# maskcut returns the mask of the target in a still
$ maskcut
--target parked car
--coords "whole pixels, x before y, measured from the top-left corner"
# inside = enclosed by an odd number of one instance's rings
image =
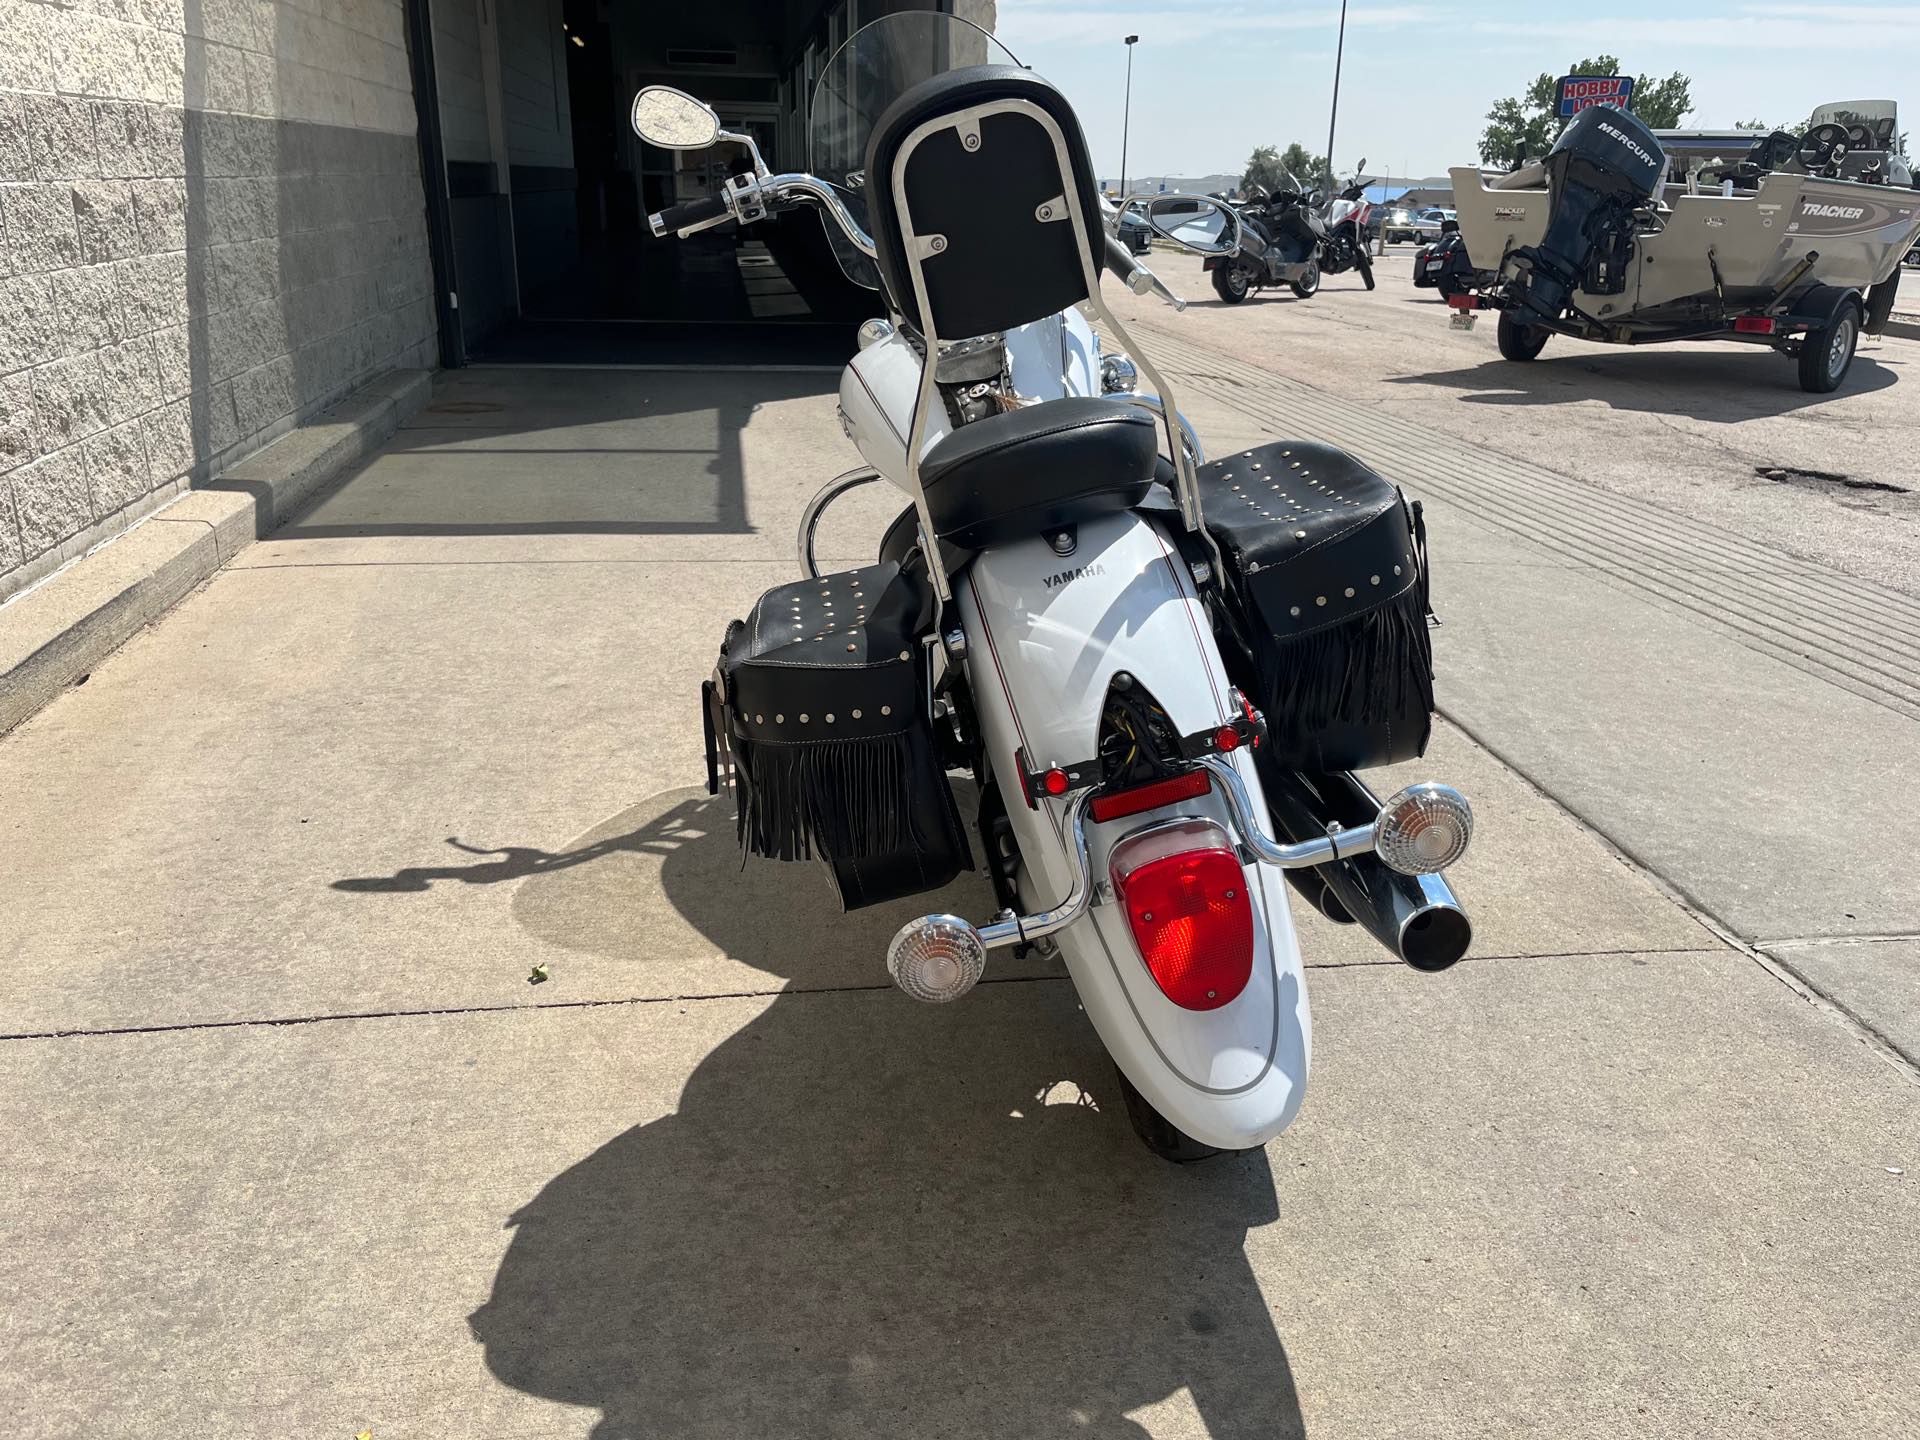
[[[1427,242],[1435,241],[1439,238],[1441,221],[1456,219],[1455,211],[1449,208],[1437,207],[1407,208],[1395,207],[1386,213],[1380,227],[1385,241],[1390,244],[1399,239]]]
[[[1154,232],[1149,225],[1141,202],[1136,201],[1126,207],[1116,223],[1115,233],[1134,255],[1142,255],[1150,252]]]

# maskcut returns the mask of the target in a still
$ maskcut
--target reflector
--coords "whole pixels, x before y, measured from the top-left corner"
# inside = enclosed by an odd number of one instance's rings
[[[1211,778],[1205,770],[1195,770],[1127,790],[1093,798],[1088,811],[1095,822],[1105,822],[1137,814],[1182,800],[1195,798],[1207,793],[1211,787]]]
[[[909,922],[897,933],[889,946],[887,964],[895,983],[912,998],[930,1003],[945,1003],[963,996],[977,981],[984,969],[985,947],[977,930],[964,919],[950,915],[929,915]]]
[[[1463,795],[1449,786],[1427,783],[1406,788],[1386,800],[1376,825],[1375,850],[1380,859],[1393,869],[1409,875],[1436,873],[1455,863],[1469,846],[1473,824],[1471,808]]]

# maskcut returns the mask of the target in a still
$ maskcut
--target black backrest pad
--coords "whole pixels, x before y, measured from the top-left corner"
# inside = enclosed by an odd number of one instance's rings
[[[913,87],[889,108],[876,125],[867,154],[865,191],[881,275],[900,313],[914,326],[950,340],[992,333],[1041,318],[1088,298],[1082,245],[1097,274],[1105,251],[1097,182],[1077,119],[1064,97],[1050,83],[1016,66],[981,66],[947,72]],[[1070,174],[1063,175],[1050,131],[1028,114],[987,115],[979,122],[980,146],[967,151],[957,128],[937,131],[903,156],[906,141],[925,122],[1005,99],[1030,102],[1056,125],[1064,138]],[[923,261],[932,316],[920,315],[893,188],[899,166],[913,227],[919,236],[943,236],[946,247]],[[1066,216],[1039,219],[1040,207],[1070,193],[1077,197],[1086,223],[1079,236]]]

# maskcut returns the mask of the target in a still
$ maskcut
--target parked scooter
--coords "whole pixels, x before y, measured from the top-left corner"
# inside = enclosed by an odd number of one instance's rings
[[[1301,300],[1316,295],[1323,275],[1358,271],[1367,290],[1375,287],[1366,233],[1372,207],[1365,197],[1365,181],[1358,175],[1325,207],[1320,193],[1289,174],[1293,187],[1269,196],[1256,185],[1254,197],[1241,206],[1242,243],[1232,256],[1210,257],[1205,264],[1217,295],[1225,302],[1236,305],[1261,288],[1286,284]]]
[[[1287,285],[1298,299],[1308,299],[1318,292],[1321,279],[1321,248],[1328,235],[1326,223],[1309,201],[1311,190],[1291,175],[1292,187],[1270,195],[1256,184],[1238,208],[1240,243],[1233,253],[1208,256],[1204,263],[1217,296],[1227,304],[1240,304],[1259,289]]]
[[[684,234],[802,206],[818,207],[881,291],[888,317],[863,325],[839,393],[842,426],[869,463],[832,481],[807,506],[799,528],[804,579],[769,591],[728,632],[704,692],[710,788],[736,795],[741,842],[750,853],[822,862],[849,908],[938,889],[973,862],[947,774],[964,771],[980,790],[978,840],[1001,911],[982,924],[938,912],[910,922],[895,935],[886,962],[899,988],[920,1001],[953,1001],[979,980],[989,951],[1054,946],[1115,1066],[1135,1130],[1154,1152],[1177,1162],[1264,1144],[1301,1106],[1311,1046],[1304,972],[1286,898],[1289,881],[1326,915],[1360,923],[1413,967],[1441,970],[1461,957],[1471,926],[1441,873],[1462,854],[1472,833],[1467,801],[1446,786],[1416,784],[1380,803],[1351,772],[1421,754],[1431,724],[1425,534],[1415,505],[1353,458],[1315,443],[1280,442],[1207,464],[1163,379],[1102,300],[1104,267],[1138,293],[1175,297],[1103,227],[1097,182],[1076,116],[1059,92],[967,21],[919,10],[877,20],[852,36],[827,66],[812,103],[814,173],[769,174],[747,137],[721,132],[717,116],[681,91],[649,86],[636,96],[633,126],[650,144],[694,150],[728,139],[755,154],[723,191],[650,217],[655,235]],[[881,541],[878,564],[823,574],[812,551],[822,511],[838,496],[879,478],[911,500]],[[1192,248],[1236,253],[1240,221],[1222,204],[1201,201],[1214,219],[1210,233],[1189,196],[1145,207],[1159,235]],[[1133,357],[1103,350],[1083,307]]]

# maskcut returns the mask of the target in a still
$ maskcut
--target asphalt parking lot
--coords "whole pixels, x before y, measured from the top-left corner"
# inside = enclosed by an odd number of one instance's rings
[[[1532,365],[1503,362],[1494,343],[1495,316],[1486,315],[1470,333],[1453,330],[1437,292],[1411,285],[1413,247],[1401,243],[1375,262],[1377,289],[1367,293],[1356,273],[1326,277],[1316,298],[1300,302],[1286,288],[1263,292],[1236,308],[1220,303],[1192,255],[1157,248],[1150,263],[1190,305],[1178,318],[1158,300],[1115,302],[1166,333],[1363,405],[1376,406],[1499,454],[1545,463],[1571,459],[1583,481],[1740,531],[1784,551],[1910,593],[1920,593],[1920,340],[1864,337],[1852,373],[1836,395],[1814,397],[1799,390],[1791,363],[1762,348],[1729,343],[1690,343],[1629,349],[1554,339]]]

